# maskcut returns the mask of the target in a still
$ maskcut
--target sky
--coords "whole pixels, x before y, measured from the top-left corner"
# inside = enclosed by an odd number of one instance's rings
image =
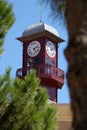
[[[41,11],[40,10],[40,0],[7,0],[13,4],[13,9],[16,19],[15,23],[14,24],[8,32],[6,36],[5,41],[4,49],[5,51],[3,55],[1,56],[0,57],[0,74],[2,75],[4,74],[7,67],[11,67],[11,77],[14,78],[16,77],[16,71],[17,69],[22,67],[22,46],[21,42],[20,42],[15,38],[22,36],[23,31],[29,26],[40,22]],[[42,9],[42,21],[47,24],[55,28],[58,32],[61,38],[65,40],[66,41],[60,44],[58,50],[59,48],[58,59],[58,67],[64,70],[65,74],[64,84],[61,90],[58,90],[58,103],[70,103],[69,92],[67,84],[66,76],[68,64],[67,65],[67,61],[64,55],[64,51],[67,46],[68,37],[67,30],[63,21],[59,18],[54,18],[51,12],[50,7],[43,4]]]

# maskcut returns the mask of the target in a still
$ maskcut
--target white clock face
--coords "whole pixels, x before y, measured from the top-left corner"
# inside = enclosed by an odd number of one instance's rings
[[[30,57],[34,57],[38,55],[41,49],[41,46],[39,42],[37,41],[33,41],[28,45],[27,52]]]
[[[46,44],[46,51],[49,57],[50,56],[52,59],[56,54],[56,49],[54,43],[50,41],[49,40]]]

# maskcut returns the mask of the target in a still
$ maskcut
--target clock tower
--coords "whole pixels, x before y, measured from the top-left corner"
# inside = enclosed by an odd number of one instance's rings
[[[41,79],[41,85],[45,87],[48,91],[49,97],[49,99],[55,102],[57,102],[57,90],[58,88],[61,89],[64,83],[64,71],[58,68],[58,43],[60,43],[64,41],[64,40],[60,38],[58,33],[54,28],[49,25],[46,24],[42,22],[35,24],[30,26],[25,29],[21,37],[16,38],[23,43],[23,57],[22,68],[17,69],[16,76],[17,76],[22,79],[23,78],[29,73],[31,69],[35,69],[38,77]]]

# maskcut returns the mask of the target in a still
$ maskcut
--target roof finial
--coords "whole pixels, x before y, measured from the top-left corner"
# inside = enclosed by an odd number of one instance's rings
[[[40,0],[40,22],[42,22],[42,0]]]

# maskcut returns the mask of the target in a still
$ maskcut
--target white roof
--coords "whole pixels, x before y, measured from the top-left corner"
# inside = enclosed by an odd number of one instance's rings
[[[59,37],[59,35],[56,29],[52,27],[51,26],[46,24],[42,22],[35,24],[27,27],[24,31],[22,35],[22,37],[28,36],[36,33],[41,32],[45,30],[49,32],[50,32],[58,37]]]
[[[49,99],[48,98],[48,103],[51,104],[57,104],[57,103]]]

